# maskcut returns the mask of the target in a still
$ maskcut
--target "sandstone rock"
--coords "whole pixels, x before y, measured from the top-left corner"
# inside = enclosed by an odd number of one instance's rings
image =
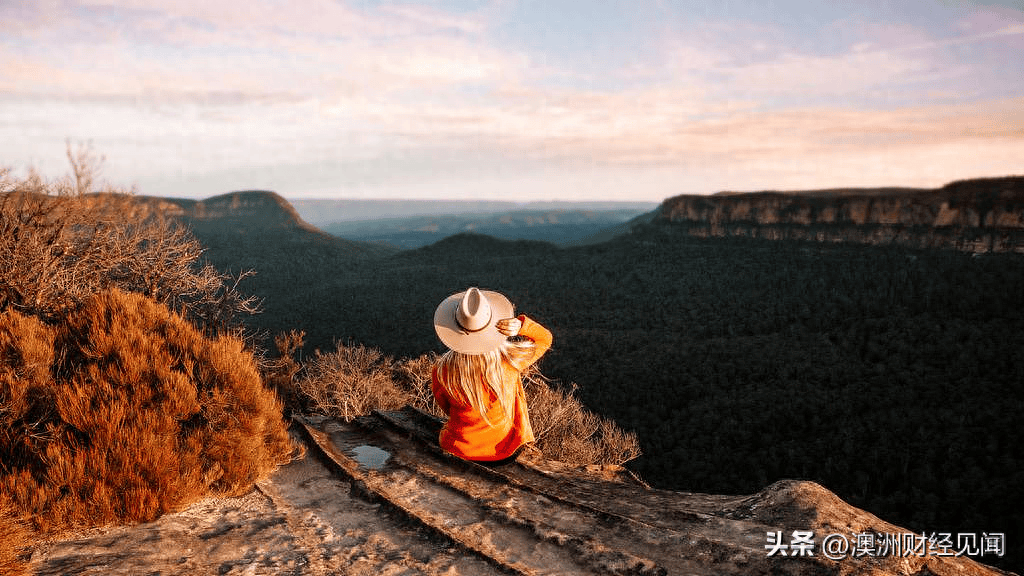
[[[681,227],[693,236],[749,236],[766,238],[880,244],[893,243],[920,248],[950,248],[975,252],[1024,252],[1024,177],[1005,177],[954,182],[938,189],[863,189],[786,192],[723,193],[711,196],[682,195],[665,200],[653,222],[668,223]]]

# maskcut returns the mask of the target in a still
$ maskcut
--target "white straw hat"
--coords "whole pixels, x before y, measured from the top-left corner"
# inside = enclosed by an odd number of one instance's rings
[[[506,336],[497,331],[496,321],[513,317],[514,307],[506,297],[498,292],[482,291],[473,287],[465,291],[451,295],[439,304],[435,312],[434,321],[435,331],[443,343],[454,351],[467,354],[482,354],[498,348],[506,340]]]

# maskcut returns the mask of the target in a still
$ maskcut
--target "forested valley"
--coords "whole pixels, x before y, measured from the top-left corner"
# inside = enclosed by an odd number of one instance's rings
[[[639,434],[644,455],[628,465],[656,488],[717,493],[752,493],[783,477],[815,480],[857,506],[915,532],[1004,532],[1010,537],[1005,565],[1020,564],[1013,537],[1024,533],[1024,458],[1018,418],[1024,405],[1024,257],[1013,254],[980,254],[895,247],[730,238],[700,239],[687,236],[672,226],[651,224],[604,244],[562,250],[542,242],[506,241],[469,233],[380,259],[339,265],[313,255],[219,249],[208,254],[220,268],[248,267],[258,271],[242,287],[265,298],[265,312],[251,321],[266,334],[298,327],[308,333],[306,351],[333,348],[335,342],[358,342],[398,357],[442,349],[430,326],[435,305],[448,295],[474,285],[504,292],[524,312],[550,328],[556,339],[540,370],[567,387],[576,384],[579,397],[591,408]]]

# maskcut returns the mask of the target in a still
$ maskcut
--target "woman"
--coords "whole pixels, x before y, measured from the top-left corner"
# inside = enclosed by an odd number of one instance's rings
[[[437,403],[449,418],[439,436],[441,448],[464,459],[497,463],[513,460],[525,444],[534,440],[520,374],[550,348],[552,337],[547,329],[523,315],[513,318],[513,306],[506,297],[496,292],[469,289],[446,298],[437,308],[434,319],[435,331],[449,350],[438,359],[432,370],[432,390]]]

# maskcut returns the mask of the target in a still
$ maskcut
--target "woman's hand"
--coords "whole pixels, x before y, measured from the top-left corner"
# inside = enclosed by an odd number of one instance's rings
[[[498,320],[495,325],[497,330],[506,337],[512,337],[517,335],[522,326],[522,322],[516,318],[510,318],[506,319]]]

